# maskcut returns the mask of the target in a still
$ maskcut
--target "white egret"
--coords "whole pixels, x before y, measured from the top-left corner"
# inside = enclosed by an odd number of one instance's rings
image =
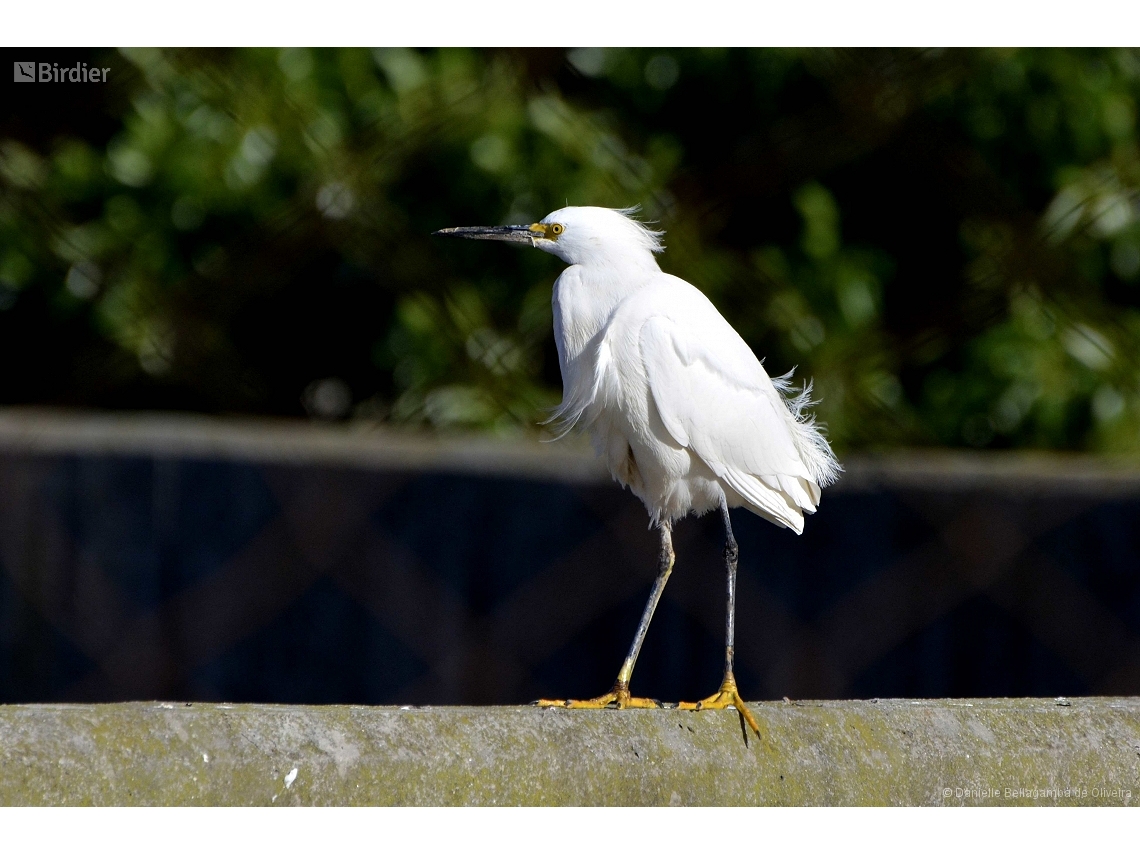
[[[628,654],[611,691],[592,700],[540,701],[540,705],[588,708],[658,707],[657,701],[630,696],[629,682],[650,622],[675,562],[671,534],[674,523],[689,514],[719,510],[726,530],[727,608],[724,676],[718,692],[702,701],[678,705],[687,709],[724,709],[732,705],[758,734],[758,725],[739,695],[734,676],[734,616],[738,548],[732,532],[729,508],[743,507],[780,526],[802,533],[805,513],[816,511],[822,487],[832,483],[842,471],[828,444],[808,413],[810,385],[794,396],[787,374],[772,381],[750,348],[701,291],[680,278],[661,272],[654,255],[662,251],[661,236],[623,211],[594,207],[565,207],[530,225],[449,228],[434,234],[530,244],[568,263],[553,287],[554,330],[564,390],[555,416],[565,427],[584,427],[614,478],[642,500],[661,536],[658,575]]]

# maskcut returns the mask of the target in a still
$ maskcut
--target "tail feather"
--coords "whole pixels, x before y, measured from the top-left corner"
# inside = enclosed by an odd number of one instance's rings
[[[722,476],[729,486],[749,504],[749,510],[783,527],[791,528],[797,535],[802,533],[804,526],[803,511],[795,505],[780,491],[769,488],[756,477],[732,470],[727,470]]]
[[[819,501],[818,488],[825,487],[835,482],[843,471],[826,438],[826,426],[817,424],[815,415],[808,412],[816,403],[811,397],[813,386],[812,381],[806,381],[798,392],[792,385],[791,380],[795,368],[785,374],[771,379],[788,410],[793,442],[799,455],[816,487],[815,505]]]

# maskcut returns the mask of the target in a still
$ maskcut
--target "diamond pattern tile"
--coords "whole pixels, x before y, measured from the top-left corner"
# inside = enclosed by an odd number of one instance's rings
[[[166,699],[314,703],[509,704],[546,696],[594,695],[609,688],[631,636],[653,576],[657,542],[638,500],[609,483],[408,466],[100,452],[96,451],[0,451],[0,702]],[[897,484],[865,479],[830,493],[799,539],[744,512],[733,512],[741,553],[737,625],[737,675],[744,695],[755,699],[1140,692],[1140,478],[1103,494],[1061,483],[1001,484],[934,478]],[[678,561],[634,676],[634,692],[671,700],[708,695],[719,681],[725,601],[719,522],[714,515],[680,522],[675,539]]]

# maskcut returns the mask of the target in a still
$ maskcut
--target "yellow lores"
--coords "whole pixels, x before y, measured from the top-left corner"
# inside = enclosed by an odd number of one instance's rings
[[[557,240],[564,230],[564,226],[559,223],[544,224],[540,222],[529,225],[529,230],[536,234],[536,238],[540,236],[550,240]]]
[[[543,706],[590,708],[658,707],[657,701],[630,696],[629,684],[648,626],[674,565],[672,525],[690,513],[720,512],[726,531],[725,561],[727,576],[725,667],[720,690],[706,700],[678,705],[687,710],[735,708],[757,734],[759,726],[739,695],[733,672],[735,594],[738,554],[728,509],[739,506],[798,534],[803,531],[805,513],[815,513],[823,487],[835,481],[842,469],[808,412],[810,386],[794,396],[788,375],[771,380],[751,349],[697,288],[660,270],[654,255],[662,251],[661,234],[630,218],[630,211],[568,206],[531,225],[445,229],[435,234],[524,243],[559,257],[569,265],[553,285],[554,330],[564,388],[563,401],[554,415],[567,429],[576,426],[586,431],[615,479],[641,499],[662,536],[658,574],[628,654],[611,691],[592,700],[541,700]]]

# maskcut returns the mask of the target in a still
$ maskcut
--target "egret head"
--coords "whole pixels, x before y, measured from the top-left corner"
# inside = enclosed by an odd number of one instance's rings
[[[554,211],[534,224],[487,227],[461,227],[438,230],[435,235],[525,243],[557,256],[569,264],[603,263],[613,265],[632,264],[657,266],[652,254],[662,251],[661,232],[654,231],[631,217],[636,209],[621,210],[597,207],[567,207]]]

